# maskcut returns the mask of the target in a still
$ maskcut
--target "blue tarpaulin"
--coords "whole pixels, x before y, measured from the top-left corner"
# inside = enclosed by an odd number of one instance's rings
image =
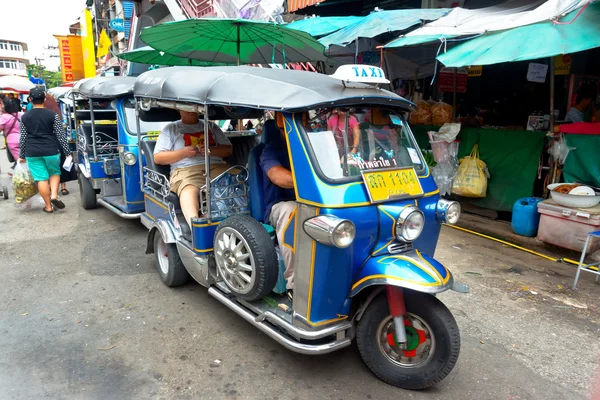
[[[355,41],[359,38],[372,38],[384,33],[396,31],[403,31],[413,26],[421,24],[427,21],[432,21],[442,17],[452,10],[449,9],[408,9],[404,10],[376,11],[358,21],[340,30],[319,40],[326,46],[335,45],[344,46]]]
[[[350,16],[345,17],[314,17],[301,20],[295,21],[287,25],[288,28],[304,31],[316,37],[327,35],[346,27],[363,19],[365,17]]]

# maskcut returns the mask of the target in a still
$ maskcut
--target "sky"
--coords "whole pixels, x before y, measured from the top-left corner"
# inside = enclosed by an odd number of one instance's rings
[[[29,51],[27,55],[31,63],[35,62],[34,57],[45,59],[41,62],[49,70],[57,71],[60,64],[59,57],[49,57],[53,54],[58,56],[58,50],[45,50],[44,47],[59,45],[53,34],[68,34],[69,25],[73,24],[82,13],[85,6],[85,0],[0,0],[0,12],[2,19],[0,26],[0,39],[18,40],[28,44]]]

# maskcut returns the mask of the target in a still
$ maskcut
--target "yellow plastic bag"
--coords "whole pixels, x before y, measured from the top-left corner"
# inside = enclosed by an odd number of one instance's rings
[[[480,198],[486,197],[488,176],[487,173],[487,167],[485,163],[479,159],[478,145],[475,145],[470,155],[461,159],[452,187],[452,193],[463,197]]]

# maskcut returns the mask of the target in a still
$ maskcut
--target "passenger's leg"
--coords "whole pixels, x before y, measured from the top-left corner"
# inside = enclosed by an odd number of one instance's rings
[[[192,224],[191,219],[194,217],[198,217],[199,211],[199,193],[200,189],[196,186],[191,185],[187,184],[180,192],[179,197],[181,208],[186,220],[191,228]]]
[[[271,225],[275,227],[280,249],[284,262],[286,268],[284,273],[284,277],[287,281],[287,289],[293,289],[294,274],[293,253],[291,249],[283,244],[284,242],[284,233],[290,219],[291,215],[297,207],[297,203],[293,201],[288,201],[286,202],[280,202],[273,205],[269,219]]]

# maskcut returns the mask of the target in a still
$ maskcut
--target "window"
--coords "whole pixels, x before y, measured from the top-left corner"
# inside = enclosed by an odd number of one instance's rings
[[[390,110],[375,107],[355,109],[323,109],[311,111],[305,123],[305,128],[313,155],[324,176],[330,180],[354,180],[361,177],[361,171],[377,169],[412,167],[418,172],[425,171],[425,162],[404,118],[400,114],[402,110]],[[344,133],[348,124],[349,134]]]
[[[135,99],[130,99],[124,102],[125,119],[129,133],[135,135],[137,132],[137,126],[135,110]],[[171,121],[159,121],[149,122],[140,120],[140,126],[141,134],[144,135],[150,132],[158,132],[162,131],[163,127]]]
[[[22,51],[22,46],[18,43],[10,42],[10,50],[17,51]]]
[[[8,48],[8,43],[6,42],[1,42],[0,40],[0,49],[2,49],[7,50]]]

